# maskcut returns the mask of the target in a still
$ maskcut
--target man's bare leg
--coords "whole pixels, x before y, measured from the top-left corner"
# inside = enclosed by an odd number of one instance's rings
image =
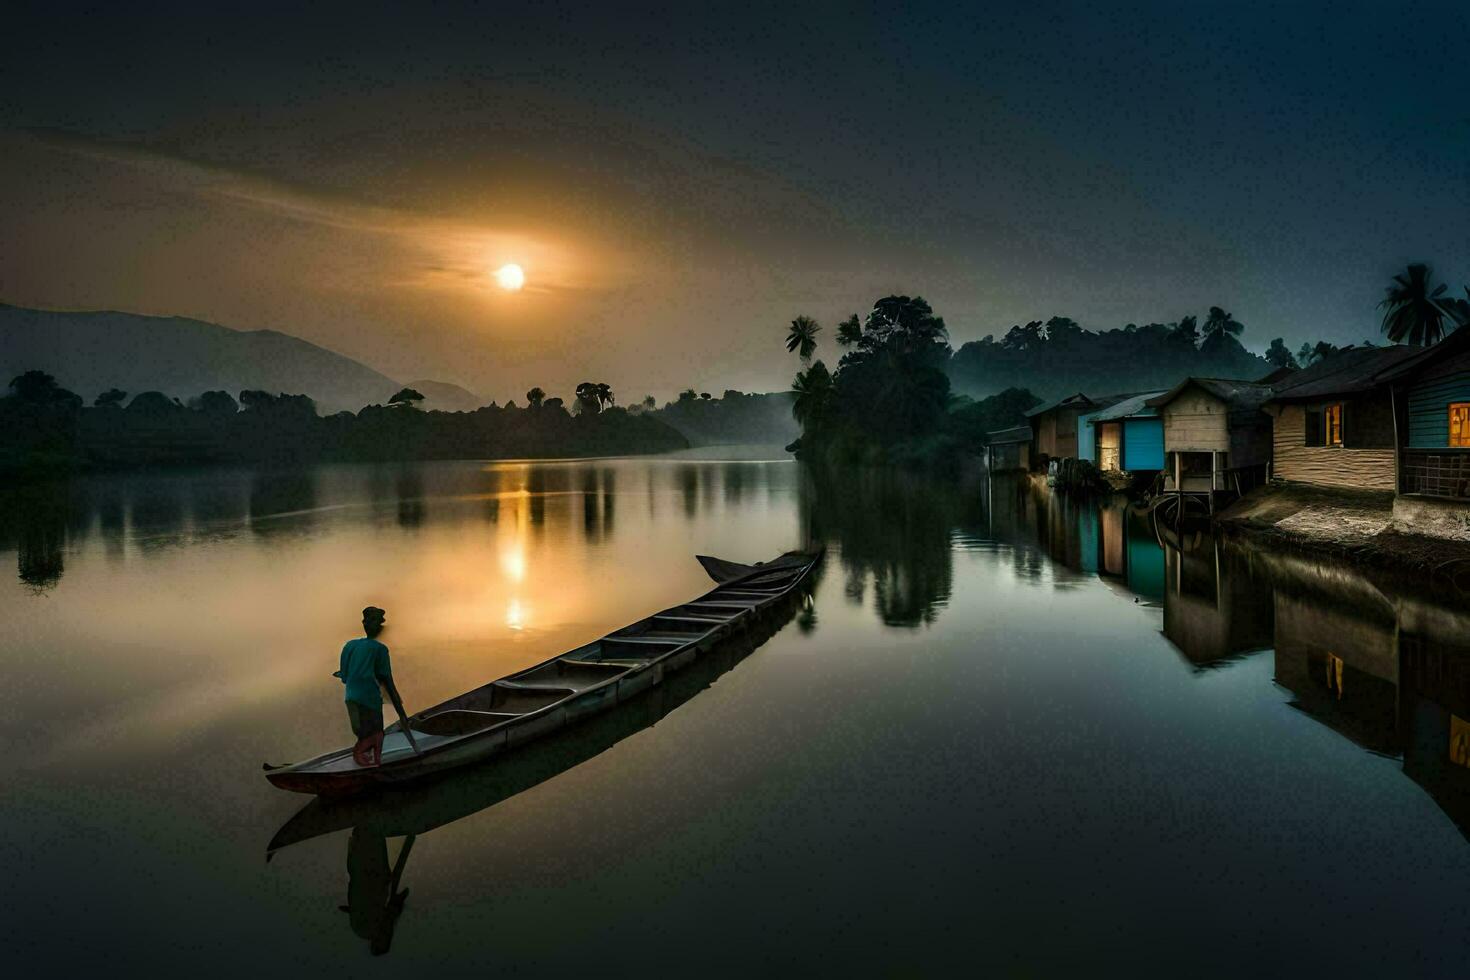
[[[372,747],[373,765],[381,765],[382,755],[382,748],[386,733],[380,730],[373,736],[372,743]]]
[[[359,738],[353,747],[352,754],[355,763],[361,767],[368,767],[370,764],[367,758],[367,751],[371,743],[371,738]]]

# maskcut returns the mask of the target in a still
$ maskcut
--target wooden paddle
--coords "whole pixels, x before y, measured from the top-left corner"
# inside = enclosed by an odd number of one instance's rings
[[[415,755],[421,754],[411,730],[408,714],[405,709],[395,686],[390,683],[385,685],[392,703],[399,717],[401,727]]]

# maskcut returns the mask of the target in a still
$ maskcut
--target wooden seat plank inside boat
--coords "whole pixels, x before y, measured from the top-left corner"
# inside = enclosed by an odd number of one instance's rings
[[[437,713],[414,721],[412,727],[414,732],[432,735],[462,735],[480,731],[514,719],[521,716],[515,714],[464,710],[450,710]]]
[[[594,686],[619,675],[628,669],[600,662],[577,661],[561,658],[514,676],[513,681],[508,680],[501,683],[513,683],[520,686],[535,686],[581,690]]]
[[[675,624],[684,623],[701,625],[707,628],[728,622],[728,618],[707,615],[691,614],[672,615],[668,614],[661,614],[652,618],[655,622]]]

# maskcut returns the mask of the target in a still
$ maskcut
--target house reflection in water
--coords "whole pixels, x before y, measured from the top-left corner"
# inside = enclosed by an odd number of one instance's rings
[[[1368,750],[1402,759],[1404,772],[1429,793],[1470,839],[1470,614],[1378,586],[1343,569],[1296,558],[1269,558],[1274,589],[1275,680],[1294,695],[1293,705]]]
[[[1270,589],[1239,556],[1222,548],[1213,538],[1205,537],[1186,550],[1164,549],[1162,555],[1166,585],[1164,601],[1164,635],[1192,665],[1203,668],[1220,665],[1240,656],[1270,648],[1273,643],[1273,607]]]
[[[1105,502],[1098,507],[1095,536],[1098,559],[1097,572],[1106,579],[1111,578],[1139,597],[1157,601],[1165,599],[1165,555],[1150,531],[1146,512],[1134,508],[1118,497]]]
[[[1207,532],[1183,536],[1179,548],[1159,546],[1146,512],[1114,498],[1090,501],[1068,500],[1026,481],[995,479],[988,492],[989,530],[993,539],[1019,545],[1018,552],[1043,553],[1075,573],[1095,574],[1128,599],[1161,601],[1164,635],[1194,670],[1224,667],[1243,657],[1274,650],[1274,680],[1292,696],[1291,706],[1372,752],[1401,760],[1404,773],[1421,785],[1470,839],[1470,611],[1460,596],[1441,597],[1436,606],[1419,584],[1380,580],[1344,564],[1260,551],[1233,540],[1218,541]]]

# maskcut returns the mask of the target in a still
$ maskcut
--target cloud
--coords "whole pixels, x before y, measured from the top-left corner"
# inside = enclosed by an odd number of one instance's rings
[[[583,291],[605,286],[607,277],[617,272],[605,259],[593,264],[585,249],[572,245],[566,237],[520,228],[502,228],[399,208],[367,203],[351,196],[299,185],[268,175],[226,167],[137,143],[101,140],[60,130],[23,130],[23,137],[60,153],[124,166],[172,191],[212,199],[293,222],[370,239],[404,250],[409,256],[394,260],[391,273],[377,280],[393,287],[485,291],[493,288],[487,272],[510,260],[526,267],[531,278],[526,291],[533,295]]]

